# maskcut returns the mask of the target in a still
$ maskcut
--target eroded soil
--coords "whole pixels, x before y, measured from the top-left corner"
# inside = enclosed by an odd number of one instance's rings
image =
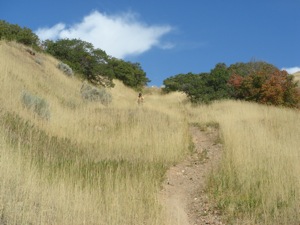
[[[189,156],[186,160],[170,168],[167,173],[166,179],[163,185],[163,188],[160,194],[160,198],[170,225],[198,225],[207,224],[218,225],[223,224],[221,215],[215,206],[215,204],[209,199],[208,195],[205,191],[206,180],[212,170],[217,168],[222,154],[222,145],[218,141],[219,137],[217,128],[209,127],[200,130],[199,127],[194,126],[189,129],[192,135],[195,148],[194,153]]]

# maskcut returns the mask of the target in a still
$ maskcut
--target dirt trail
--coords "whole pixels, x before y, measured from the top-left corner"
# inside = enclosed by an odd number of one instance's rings
[[[167,178],[163,184],[163,188],[160,194],[160,198],[165,209],[168,219],[170,225],[203,225],[212,224],[210,225],[222,224],[220,212],[214,207],[213,203],[208,200],[208,196],[204,191],[205,185],[205,181],[212,169],[215,169],[219,162],[221,155],[222,145],[217,143],[218,137],[218,129],[210,127],[203,131],[196,127],[191,127],[190,129],[195,147],[195,152],[182,162],[170,168],[167,173]]]

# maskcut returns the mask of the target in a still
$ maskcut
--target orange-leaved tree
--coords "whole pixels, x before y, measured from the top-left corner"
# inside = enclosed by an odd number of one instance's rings
[[[291,107],[299,107],[300,99],[300,92],[297,83],[293,81],[293,76],[288,74],[286,71],[274,70],[261,69],[261,70],[252,72],[246,76],[242,76],[238,74],[232,74],[228,82],[232,89],[232,95],[234,98],[257,102],[265,104],[274,105],[279,105]]]

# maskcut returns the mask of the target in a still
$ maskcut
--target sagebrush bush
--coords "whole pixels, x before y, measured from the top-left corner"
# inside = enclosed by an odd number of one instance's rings
[[[22,94],[21,100],[24,107],[28,109],[33,111],[35,113],[41,118],[49,120],[50,118],[50,108],[48,102],[44,99],[34,95],[25,91],[23,91]]]
[[[43,60],[40,58],[36,58],[35,61],[37,64],[42,65],[43,64]]]
[[[71,77],[74,75],[72,68],[68,65],[61,62],[56,66],[67,75]]]
[[[107,105],[111,103],[112,99],[112,95],[104,88],[98,88],[89,84],[85,81],[82,85],[81,90],[81,94],[82,98],[89,101],[100,102],[104,105]]]

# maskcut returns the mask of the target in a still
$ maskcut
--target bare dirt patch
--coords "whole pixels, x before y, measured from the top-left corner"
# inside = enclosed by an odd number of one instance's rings
[[[160,198],[166,212],[169,224],[192,225],[213,224],[211,225],[219,224],[217,225],[224,224],[220,213],[205,191],[206,180],[212,170],[217,168],[219,162],[221,157],[222,145],[218,141],[219,137],[217,128],[209,127],[200,130],[198,126],[192,126],[190,130],[195,148],[194,152],[184,161],[170,168],[167,173],[166,178],[163,184],[163,188],[160,194]]]

